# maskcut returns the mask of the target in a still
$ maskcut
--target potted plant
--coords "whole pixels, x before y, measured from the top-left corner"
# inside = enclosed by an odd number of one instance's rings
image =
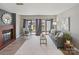
[[[71,42],[71,38],[72,40],[70,33],[65,32],[63,36],[65,41],[65,43],[70,44]]]

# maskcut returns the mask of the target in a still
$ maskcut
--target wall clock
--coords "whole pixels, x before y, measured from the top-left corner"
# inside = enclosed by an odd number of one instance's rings
[[[10,14],[9,13],[5,13],[4,15],[3,13],[2,20],[4,23],[5,24],[11,24],[12,20],[12,18]]]

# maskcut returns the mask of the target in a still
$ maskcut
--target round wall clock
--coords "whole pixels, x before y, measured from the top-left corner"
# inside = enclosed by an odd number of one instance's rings
[[[9,13],[5,13],[4,15],[3,13],[2,20],[5,24],[11,24],[12,20],[11,15]]]

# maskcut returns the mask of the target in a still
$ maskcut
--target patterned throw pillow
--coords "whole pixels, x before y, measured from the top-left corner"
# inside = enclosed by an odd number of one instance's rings
[[[60,32],[58,36],[58,37],[62,37],[63,36],[63,32]]]

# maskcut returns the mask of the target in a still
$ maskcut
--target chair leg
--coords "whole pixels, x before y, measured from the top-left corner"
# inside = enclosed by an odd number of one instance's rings
[[[40,46],[41,44],[41,38],[40,40]]]

